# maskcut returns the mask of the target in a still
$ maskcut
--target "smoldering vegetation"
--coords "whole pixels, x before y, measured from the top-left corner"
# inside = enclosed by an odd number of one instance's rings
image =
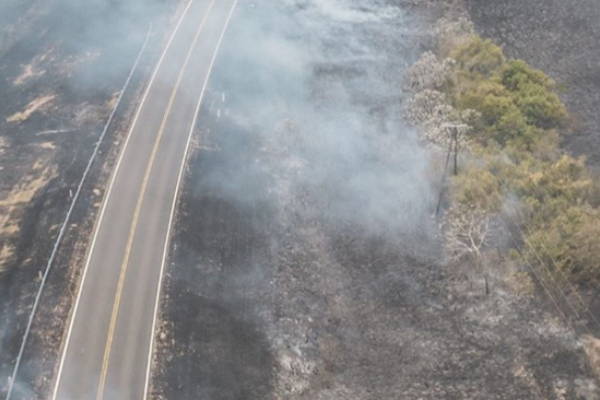
[[[286,398],[312,393],[336,383],[337,357],[348,352],[350,344],[338,334],[359,339],[366,320],[362,312],[384,298],[377,287],[393,292],[397,283],[418,297],[422,289],[412,276],[401,277],[395,265],[414,258],[435,258],[437,249],[430,218],[432,194],[426,177],[427,155],[400,120],[402,74],[419,48],[411,37],[419,21],[406,19],[400,7],[376,2],[361,5],[360,10],[348,2],[276,2],[241,2],[222,48],[200,116],[199,136],[178,219],[179,231],[174,238],[175,257],[167,280],[154,389],[157,396],[166,398],[257,399],[272,398],[275,393]]]
[[[391,398],[418,399],[593,398],[597,390],[582,351],[569,332],[522,298],[506,296],[504,288],[495,288],[499,296],[484,297],[479,284],[441,265],[441,252],[431,214],[435,205],[435,176],[428,172],[428,154],[400,120],[403,100],[401,90],[404,71],[431,42],[424,23],[406,2],[326,0],[241,2],[225,39],[200,116],[196,142],[178,213],[172,260],[165,283],[153,384],[154,397],[169,399],[374,399]]]
[[[351,3],[328,1],[324,2],[285,2],[277,8],[260,2],[243,17],[232,28],[213,81],[214,91],[232,92],[227,103],[219,107],[236,111],[228,114],[233,121],[260,137],[260,157],[253,167],[270,174],[278,182],[269,190],[281,209],[282,218],[289,218],[287,207],[306,207],[305,212],[329,225],[353,224],[372,233],[406,233],[412,238],[417,230],[426,234],[431,195],[426,176],[428,156],[416,141],[416,135],[404,126],[400,119],[401,93],[399,89],[404,65],[410,64],[412,51],[407,45],[416,21],[408,21],[397,6],[372,3],[356,8]],[[239,188],[239,181],[229,180],[226,185]],[[243,199],[247,195],[241,191],[231,193]],[[235,178],[244,181],[245,177],[241,174]],[[250,40],[249,46],[239,44]],[[393,46],[398,52],[389,52]]]
[[[69,231],[50,279],[17,382],[15,395],[27,398],[42,396],[50,381],[63,332],[78,271],[73,265],[85,252],[85,241],[92,227],[95,214],[94,203],[101,200],[101,183],[105,180],[104,162],[113,158],[118,140],[135,105],[135,99],[163,41],[163,35],[179,2],[175,0],[125,1],[24,0],[0,2],[0,156],[0,320],[0,394],[3,394],[11,374],[40,278],[76,187],[112,108],[152,24],[155,29],[141,63],[114,123],[75,214]]]

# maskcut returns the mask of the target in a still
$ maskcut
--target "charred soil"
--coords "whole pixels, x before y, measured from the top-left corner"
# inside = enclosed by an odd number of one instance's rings
[[[164,287],[155,361],[153,394],[159,399],[384,399],[599,399],[598,386],[580,343],[550,309],[498,279],[490,296],[484,296],[483,276],[444,265],[431,213],[435,202],[426,173],[427,155],[399,119],[402,101],[401,88],[404,71],[432,41],[428,19],[436,9],[422,10],[409,2],[369,1],[357,5],[342,0],[322,2],[302,1],[241,3],[228,33],[202,110],[177,215],[177,228]]]

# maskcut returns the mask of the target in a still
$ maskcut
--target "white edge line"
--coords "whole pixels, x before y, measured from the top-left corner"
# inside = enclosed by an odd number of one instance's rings
[[[109,188],[104,199],[102,208],[90,247],[88,251],[88,255],[77,297],[71,317],[63,351],[62,354],[58,372],[56,377],[54,390],[51,399],[56,400],[65,359],[68,349],[72,331],[82,293],[96,240],[102,224],[106,207],[112,191],[113,186],[130,139],[151,88],[171,44],[191,6],[195,0],[190,0],[175,28],[164,50],[154,71],[133,121],[112,176]]]
[[[178,200],[178,196],[189,151],[191,140],[208,84],[215,63],[223,40],[231,19],[239,0],[235,0],[229,13],[222,32],[214,52],[203,86],[188,136],[185,150],[180,167],[167,230],[167,234],[164,248],[154,310],[154,314],[151,333],[151,338],[148,357],[144,393],[143,400],[147,400],[148,396],[153,351],[154,347],[154,339],[162,288],[162,284],[167,256],[171,240],[171,233],[175,210]]]

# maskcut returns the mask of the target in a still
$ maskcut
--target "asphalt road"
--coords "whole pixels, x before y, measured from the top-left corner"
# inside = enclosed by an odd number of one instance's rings
[[[83,277],[67,332],[52,396],[53,400],[120,399],[146,399],[149,381],[154,331],[163,269],[167,254],[173,212],[191,133],[221,41],[236,5],[236,0],[191,0],[174,32],[155,70],[134,121],[107,190],[89,249]]]

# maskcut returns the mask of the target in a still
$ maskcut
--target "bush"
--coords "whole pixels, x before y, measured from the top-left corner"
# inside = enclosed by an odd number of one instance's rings
[[[476,36],[472,40],[458,47],[451,52],[451,56],[457,63],[458,68],[473,74],[480,74],[487,77],[494,73],[501,66],[507,61],[501,49],[490,40],[483,40]]]
[[[496,230],[496,219],[509,215],[516,220],[508,223],[521,234],[520,239],[524,247],[521,252],[527,261],[552,267],[554,273],[563,273],[582,285],[600,285],[600,184],[585,167],[585,160],[570,157],[559,150],[560,130],[564,129],[568,116],[566,109],[555,92],[556,84],[551,78],[521,60],[507,60],[501,49],[490,41],[473,36],[467,31],[456,43],[449,53],[451,59],[440,63],[433,54],[427,54],[413,70],[411,87],[419,91],[407,108],[412,122],[421,127],[427,142],[437,144],[440,149],[450,148],[445,125],[466,124],[461,141],[469,144],[470,155],[462,159],[468,161],[451,180],[449,193],[451,203],[443,224],[448,252],[456,259],[469,253],[479,265],[486,259],[485,252],[492,245]],[[518,204],[519,210],[507,210],[507,205]]]
[[[504,146],[510,146],[530,151],[537,147],[536,142],[543,139],[545,131],[563,127],[567,119],[567,111],[555,92],[555,82],[540,71],[532,68],[522,60],[506,61],[501,49],[489,41],[475,38],[456,48],[452,53],[456,60],[450,87],[453,91],[449,95],[451,101],[457,104],[459,108],[472,109],[480,113],[482,117],[479,132],[486,134],[479,138],[484,143],[491,139]]]

